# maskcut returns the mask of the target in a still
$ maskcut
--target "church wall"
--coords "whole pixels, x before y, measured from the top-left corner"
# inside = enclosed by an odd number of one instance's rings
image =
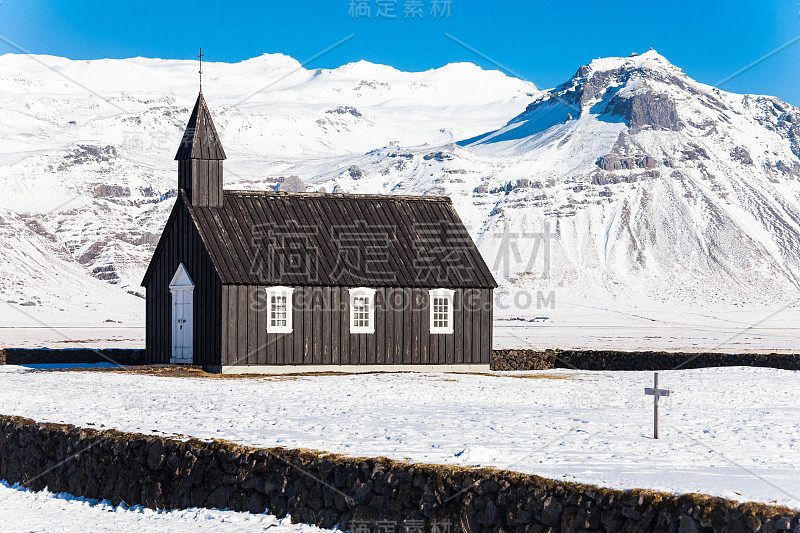
[[[222,326],[221,365],[230,365],[435,365],[490,364],[492,325],[492,289],[456,289],[454,295],[453,334],[430,334],[429,289],[392,287],[377,288],[375,294],[375,333],[350,333],[349,294],[347,287],[295,287],[292,296],[292,333],[267,333],[267,315],[266,286],[226,285],[222,288]]]

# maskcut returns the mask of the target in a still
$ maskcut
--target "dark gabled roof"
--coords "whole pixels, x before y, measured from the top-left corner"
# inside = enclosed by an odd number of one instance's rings
[[[307,286],[381,286],[443,288],[488,288],[498,286],[448,198],[438,197],[235,191],[224,191],[223,207],[193,207],[183,193],[181,199],[187,206],[215,266],[223,284]]]
[[[200,92],[174,160],[202,159],[207,160],[222,160],[226,159],[222,145],[218,136],[209,111],[201,92]]]

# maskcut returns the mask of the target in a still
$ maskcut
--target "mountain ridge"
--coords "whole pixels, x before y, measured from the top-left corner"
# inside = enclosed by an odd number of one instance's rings
[[[298,175],[311,191],[396,194],[442,194],[450,196],[501,284],[498,295],[500,315],[541,315],[540,308],[515,304],[515,293],[556,291],[560,307],[546,313],[566,320],[574,306],[601,304],[589,319],[603,316],[607,309],[762,309],[800,297],[800,110],[774,97],[732,94],[693,80],[656,51],[635,56],[595,59],[557,87],[541,92],[525,82],[463,63],[413,74],[360,61],[335,69],[302,70],[281,79],[294,64],[288,56],[255,58],[232,65],[212,63],[204,91],[227,154],[226,189],[272,189],[285,177]],[[196,63],[171,60],[106,60],[102,63],[59,61],[61,72],[91,87],[93,80],[107,92],[88,96],[59,75],[24,57],[5,55],[0,64],[15,67],[0,76],[0,128],[9,138],[0,149],[0,183],[6,192],[0,202],[7,229],[35,222],[41,237],[56,246],[38,248],[56,264],[69,261],[86,272],[90,286],[99,281],[118,289],[128,317],[141,319],[139,281],[174,200],[177,175],[172,159],[196,94]],[[0,284],[3,299],[20,302],[18,287],[40,284],[22,268],[9,268]],[[27,309],[58,317],[57,308],[40,297],[41,303]],[[552,232],[549,265],[543,255],[544,243],[533,236]],[[274,85],[237,106],[238,102],[270,83]],[[13,265],[21,259],[0,252],[0,257]]]

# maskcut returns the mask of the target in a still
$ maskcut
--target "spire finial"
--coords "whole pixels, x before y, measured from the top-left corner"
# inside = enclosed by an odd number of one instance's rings
[[[202,48],[200,48],[200,54],[198,55],[200,62],[200,67],[199,72],[200,78],[199,76],[200,86],[200,91],[202,91],[202,56],[203,58]]]

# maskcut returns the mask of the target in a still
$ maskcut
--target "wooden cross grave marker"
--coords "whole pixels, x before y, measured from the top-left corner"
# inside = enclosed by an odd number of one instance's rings
[[[666,389],[659,389],[658,378],[658,372],[654,372],[654,388],[645,387],[645,394],[654,396],[654,439],[659,439],[659,405],[658,401],[660,396],[669,396],[671,391]]]

